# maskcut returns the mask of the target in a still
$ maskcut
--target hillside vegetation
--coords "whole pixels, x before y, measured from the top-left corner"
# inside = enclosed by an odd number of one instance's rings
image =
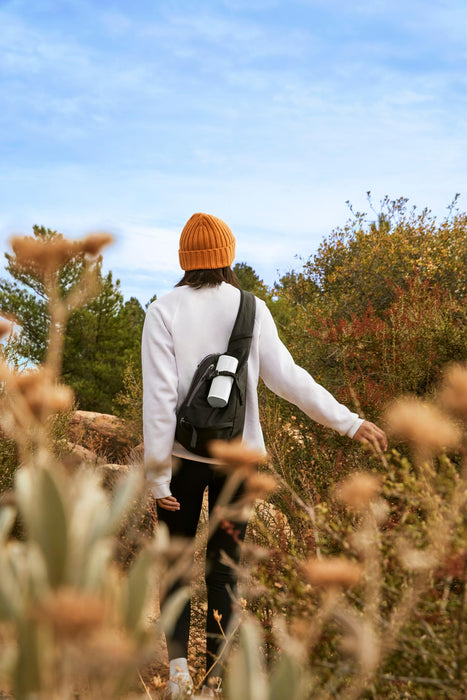
[[[250,452],[234,445],[225,453],[234,482],[240,474],[247,478],[247,500],[256,503],[245,547],[238,628],[230,632],[235,644],[225,660],[224,697],[228,700],[411,698],[465,698],[467,441],[467,217],[453,201],[443,221],[409,207],[407,200],[386,201],[370,216],[354,212],[344,227],[331,233],[303,266],[286,274],[270,289],[246,262],[235,267],[242,285],[266,301],[294,358],[343,403],[388,429],[391,450],[379,455],[315,423],[260,385],[260,408],[270,459],[254,472]],[[138,342],[144,314],[137,301],[124,302],[112,275],[102,279],[100,252],[109,239],[89,237],[75,244],[46,229],[35,229],[33,238],[6,258],[10,276],[0,283],[1,313],[15,313],[23,332],[18,338],[6,322],[0,329],[8,339],[3,349],[0,448],[2,499],[0,506],[0,627],[6,652],[0,665],[0,689],[22,698],[163,697],[166,678],[159,644],[164,621],[156,623],[153,584],[169,582],[175,559],[162,528],[147,528],[152,512],[137,465],[110,496],[93,466],[71,460],[66,453],[67,422],[74,407],[121,413],[138,436],[141,428],[141,389]],[[200,688],[203,682],[199,647],[204,589],[196,575],[193,584],[196,596],[191,664]],[[117,535],[133,547],[123,569],[116,554]]]

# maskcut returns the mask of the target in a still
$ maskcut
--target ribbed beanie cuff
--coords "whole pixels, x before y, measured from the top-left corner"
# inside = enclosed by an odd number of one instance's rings
[[[214,216],[202,213],[196,213],[188,221],[184,227],[180,239],[179,256],[180,264],[183,270],[213,269],[231,266],[235,256],[235,239],[229,227],[220,219]]]

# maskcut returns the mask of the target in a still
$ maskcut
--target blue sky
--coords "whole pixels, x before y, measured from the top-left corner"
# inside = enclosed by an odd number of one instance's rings
[[[403,195],[420,208],[428,206],[441,218],[456,192],[461,192],[460,206],[465,209],[467,175],[466,0],[207,0],[0,0],[0,235],[4,251],[11,233],[30,233],[33,223],[41,224],[75,237],[93,230],[111,230],[117,242],[105,257],[105,264],[120,278],[125,296],[136,295],[143,304],[155,293],[162,294],[180,277],[177,252],[180,230],[193,211],[206,211],[225,219],[237,237],[237,261],[248,261],[269,285],[282,272],[301,266],[295,257],[309,258],[325,235],[348,219],[347,199],[359,210],[367,210],[365,191],[371,190],[376,203],[387,193],[392,199]]]

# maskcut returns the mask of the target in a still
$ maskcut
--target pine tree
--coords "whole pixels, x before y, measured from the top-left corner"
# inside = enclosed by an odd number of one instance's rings
[[[100,286],[98,294],[91,302],[71,315],[65,333],[65,342],[62,371],[64,381],[74,389],[79,408],[111,413],[115,396],[122,390],[124,373],[128,364],[140,365],[140,339],[145,312],[136,298],[125,302],[121,292],[119,280],[113,280],[112,272],[102,275],[101,260],[96,263]],[[13,256],[7,253],[5,257],[7,261],[6,270],[11,278],[0,278],[0,313],[11,314],[16,318],[20,331],[18,342],[18,353],[32,365],[40,363],[44,358],[49,324],[50,320],[47,308],[47,295],[43,283],[39,277],[18,269]],[[60,286],[64,296],[76,283],[85,262],[77,256],[60,273]],[[34,236],[45,239],[52,239],[58,235],[56,231],[37,226],[33,228]]]

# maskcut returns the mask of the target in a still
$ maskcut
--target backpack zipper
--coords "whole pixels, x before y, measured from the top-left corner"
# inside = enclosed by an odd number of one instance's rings
[[[191,391],[189,396],[187,399],[186,405],[188,408],[191,404],[193,398],[204,381],[210,377],[207,375],[212,375],[215,369],[215,363],[211,363],[207,368]]]

